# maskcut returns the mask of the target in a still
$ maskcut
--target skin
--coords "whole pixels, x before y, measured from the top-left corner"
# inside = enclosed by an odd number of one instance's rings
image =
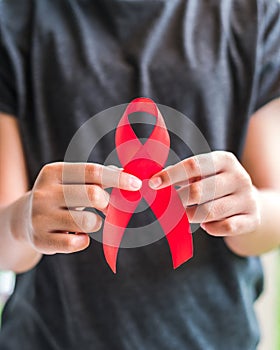
[[[101,218],[96,214],[78,210],[90,205],[105,213],[110,199],[105,187],[114,187],[134,191],[141,187],[141,181],[117,168],[103,166],[96,164],[70,163],[51,163],[42,168],[32,189],[28,189],[28,180],[18,124],[16,118],[0,113],[0,164],[6,164],[0,167],[0,220],[1,226],[0,269],[8,269],[18,272],[24,272],[35,266],[40,260],[43,254],[70,253],[86,249],[90,242],[87,233],[97,231],[101,224]],[[189,158],[165,169],[150,179],[150,186],[154,188],[162,188],[171,184],[178,186],[178,191],[191,222],[200,223],[202,228],[210,235],[223,237],[230,250],[241,256],[258,255],[280,246],[280,181],[280,165],[276,158],[280,152],[280,98],[273,101],[255,113],[250,123],[241,164],[230,152],[218,151]],[[74,231],[77,234],[67,234]]]

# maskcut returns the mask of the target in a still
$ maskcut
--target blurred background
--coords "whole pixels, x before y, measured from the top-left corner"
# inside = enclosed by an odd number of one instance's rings
[[[12,272],[6,271],[0,271],[0,328],[1,326],[1,319],[2,311],[4,304],[9,296],[12,292],[14,288],[14,276]]]
[[[265,277],[265,288],[264,292],[256,303],[256,310],[258,317],[262,334],[262,340],[257,350],[280,350],[280,272],[280,256],[279,249],[270,253],[263,255],[262,259]]]
[[[262,256],[265,276],[265,291],[256,303],[256,310],[259,321],[262,334],[262,340],[257,350],[280,350],[280,272],[280,254],[278,250]],[[14,275],[10,272],[0,271],[0,318],[4,303],[12,292],[14,287]]]

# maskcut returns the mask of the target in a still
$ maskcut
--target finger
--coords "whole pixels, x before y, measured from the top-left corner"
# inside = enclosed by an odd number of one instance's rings
[[[61,185],[59,190],[58,201],[58,206],[63,207],[73,208],[82,207],[91,207],[95,208],[99,210],[103,210],[107,207],[109,203],[110,195],[98,185]]]
[[[59,210],[53,219],[51,225],[46,228],[52,232],[62,231],[69,232],[76,232],[89,233],[98,231],[102,225],[102,220],[100,216],[95,213],[89,211],[81,210]]]
[[[208,202],[212,200],[226,196],[234,193],[236,189],[236,185],[232,178],[232,174],[228,173],[221,173],[216,175],[208,177],[192,183],[177,190],[182,202],[185,207],[192,205],[196,205]]]
[[[150,179],[149,184],[151,188],[156,189],[162,188],[171,185],[183,183],[190,183],[195,178],[203,178],[211,176],[224,171],[231,165],[236,162],[236,158],[232,154],[228,152],[223,152],[217,151],[188,158],[172,166],[170,166],[160,172],[156,174]]]
[[[230,196],[223,197],[197,206],[187,207],[186,212],[191,223],[196,223],[209,222],[222,220],[229,217],[243,213],[244,211],[246,201],[234,195],[228,195]]]
[[[104,166],[100,164],[92,163],[52,163],[45,166],[45,178],[55,178],[57,183],[70,184],[95,184],[103,186],[104,188],[109,187],[116,187],[122,189],[131,191],[135,191],[140,189],[142,185],[142,181],[136,177],[130,174],[124,172],[120,169],[116,169],[108,166]]]
[[[185,183],[189,183],[194,178],[200,178],[216,174],[212,153],[205,155],[200,155],[188,158],[172,166],[167,167],[157,174],[156,174],[150,179],[149,184],[152,188],[162,188],[171,185]]]
[[[66,232],[64,233],[45,233],[36,239],[36,249],[44,254],[67,253],[71,253],[83,250],[87,248],[90,243],[90,239],[88,235],[83,233],[74,234],[70,234]]]
[[[201,227],[209,234],[213,236],[230,236],[239,235],[243,233],[253,232],[256,227],[256,221],[252,215],[240,214],[241,215],[236,215],[225,219],[220,221],[217,221],[206,223],[201,224]]]

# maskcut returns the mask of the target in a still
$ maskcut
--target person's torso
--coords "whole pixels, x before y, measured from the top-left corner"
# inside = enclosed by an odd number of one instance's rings
[[[94,115],[114,106],[126,103],[139,96],[151,97],[155,102],[173,108],[187,116],[203,134],[211,150],[229,150],[240,156],[248,119],[253,110],[251,95],[254,77],[257,34],[257,1],[208,1],[187,0],[161,1],[125,0],[75,1],[28,1],[29,5],[11,0],[11,5],[6,1],[2,7],[6,12],[6,20],[18,13],[20,17],[8,34],[13,38],[12,47],[18,79],[18,108],[31,185],[43,164],[64,159],[69,143],[77,130]],[[45,256],[36,268],[17,277],[16,291],[7,304],[4,314],[0,346],[2,350],[29,349],[159,349],[233,349],[255,349],[258,339],[258,331],[252,305],[261,288],[261,271],[258,258],[239,258],[228,250],[222,238],[211,237],[201,230],[194,232],[194,258],[178,269],[173,271],[167,243],[165,238],[151,244],[133,249],[121,249],[118,258],[118,274],[112,274],[104,260],[101,243],[94,240],[86,251],[70,255]],[[93,131],[92,139],[100,140],[90,155],[89,161],[104,163],[114,148],[114,132],[109,121]],[[191,155],[192,132],[185,130],[187,124],[174,112],[176,128],[171,134],[171,148],[181,160]],[[196,150],[207,151],[206,147],[198,145]],[[166,117],[172,125],[172,114]]]

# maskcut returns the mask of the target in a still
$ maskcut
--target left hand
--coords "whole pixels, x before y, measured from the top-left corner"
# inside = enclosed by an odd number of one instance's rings
[[[232,153],[221,151],[217,151],[206,154],[203,154],[188,158],[174,165],[168,167],[156,174],[151,178],[149,183],[151,188],[156,189],[160,189],[170,185],[174,185],[178,187],[178,193],[186,210],[190,222],[195,223],[200,223],[201,227],[209,234],[215,236],[229,236],[245,234],[255,231],[260,224],[260,217],[257,190],[253,185],[250,176]]]

